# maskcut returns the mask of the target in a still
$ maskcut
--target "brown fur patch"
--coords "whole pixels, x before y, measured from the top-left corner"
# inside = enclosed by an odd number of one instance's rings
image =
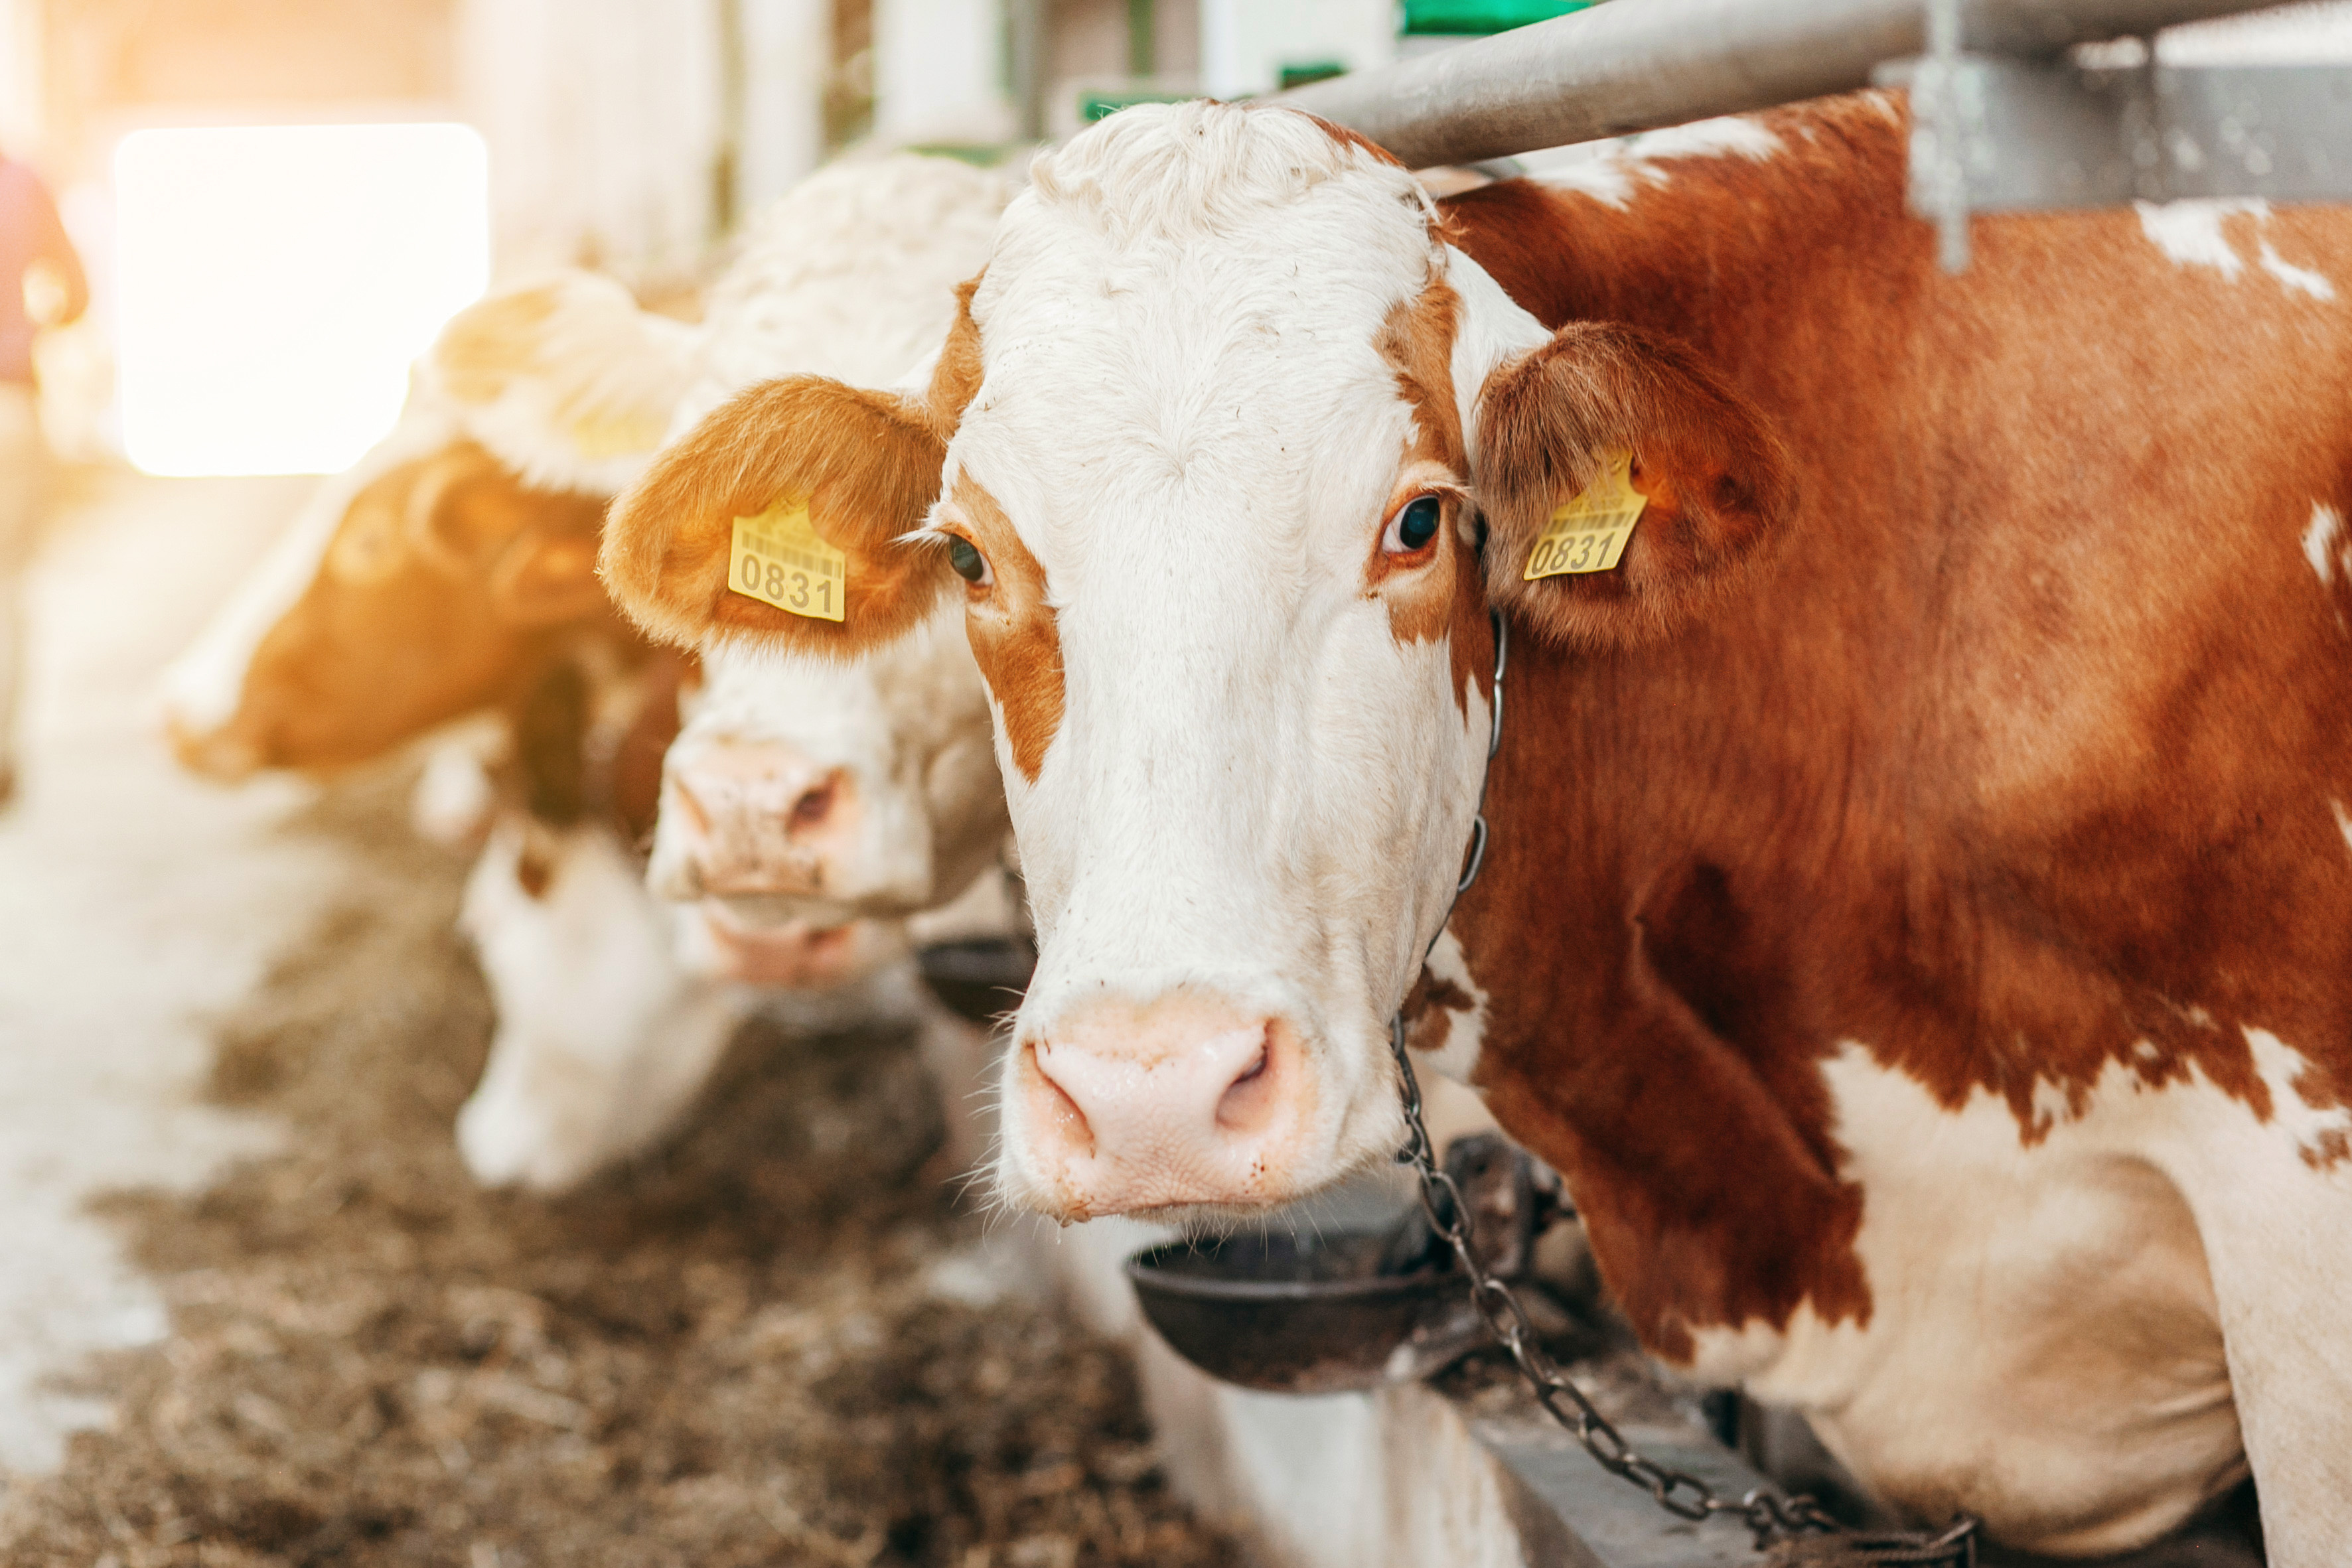
[[[1449,1040],[1453,1013],[1472,1011],[1475,1004],[1472,995],[1454,981],[1436,977],[1425,964],[1400,1009],[1408,1029],[1407,1043],[1410,1048],[1428,1054],[1443,1051]]]
[[[1486,594],[1474,553],[1463,538],[1469,465],[1450,366],[1460,298],[1443,277],[1434,277],[1420,295],[1391,308],[1376,345],[1395,371],[1400,393],[1414,409],[1414,430],[1405,460],[1425,473],[1441,469],[1460,494],[1447,496],[1445,518],[1427,562],[1386,556],[1375,533],[1367,567],[1367,591],[1384,597],[1392,633],[1401,643],[1447,639],[1456,706],[1466,714],[1469,685],[1475,680],[1484,694],[1492,684],[1492,638],[1486,614]],[[1432,486],[1416,483],[1391,497],[1387,517]]]
[[[972,590],[965,621],[974,656],[997,701],[1015,766],[1034,783],[1065,711],[1064,672],[1055,612],[1046,601],[1045,574],[992,496],[967,475],[957,479],[951,496],[996,579],[989,591]]]
[[[971,302],[983,277],[985,271],[956,287],[958,308],[925,395],[925,418],[943,445],[951,439],[966,407],[978,391],[983,373],[981,336],[971,312]]]
[[[1314,114],[1299,110],[1285,110],[1288,112],[1298,113],[1320,128],[1335,141],[1367,153],[1376,161],[1392,167],[1402,168],[1402,162],[1384,148],[1358,132]]]
[[[709,632],[743,634],[804,653],[847,659],[906,633],[929,612],[951,574],[939,551],[898,542],[922,521],[937,492],[945,446],[921,402],[804,375],[769,382],[739,395],[665,451],[637,485],[614,506],[605,533],[601,571],[614,600],[649,635],[689,647]],[[757,514],[786,497],[808,497],[813,527],[848,558],[842,622],[797,617],[731,591],[727,579],[734,517]]]

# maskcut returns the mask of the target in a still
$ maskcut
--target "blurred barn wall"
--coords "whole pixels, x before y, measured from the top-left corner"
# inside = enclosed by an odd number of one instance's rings
[[[455,0],[457,101],[490,145],[497,270],[507,277],[566,263],[605,267],[643,285],[692,275],[719,230],[725,173],[726,43],[719,5],[711,0]]]

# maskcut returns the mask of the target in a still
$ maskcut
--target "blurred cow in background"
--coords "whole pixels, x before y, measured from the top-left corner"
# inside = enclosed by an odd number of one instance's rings
[[[209,776],[233,779],[267,767],[327,771],[365,761],[448,726],[417,791],[419,826],[446,840],[488,832],[462,913],[495,995],[499,1020],[489,1065],[459,1119],[459,1145],[478,1178],[558,1190],[660,1137],[698,1089],[739,1020],[780,985],[802,991],[795,1021],[814,1027],[908,1012],[907,933],[898,922],[745,919],[726,910],[664,908],[644,891],[636,848],[650,834],[660,757],[694,683],[691,662],[656,656],[610,611],[593,571],[604,502],[647,462],[675,417],[757,375],[804,367],[878,382],[905,371],[953,313],[952,283],[975,268],[1005,194],[998,177],[944,160],[905,158],[819,173],[781,202],[711,296],[700,328],[643,312],[617,284],[577,273],[506,292],[460,313],[422,362],[399,428],[352,472],[328,483],[283,542],[166,679],[165,720],[181,758]]]

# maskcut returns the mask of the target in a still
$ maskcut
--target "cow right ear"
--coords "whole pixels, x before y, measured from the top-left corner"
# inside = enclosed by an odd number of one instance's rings
[[[1586,652],[1620,648],[1675,634],[1738,587],[1780,540],[1796,504],[1790,460],[1768,419],[1685,345],[1630,326],[1586,322],[1564,326],[1546,343],[1492,371],[1479,397],[1478,496],[1490,529],[1486,565],[1490,601],[1549,642]]]
[[[939,490],[946,449],[920,402],[806,375],[769,382],[740,393],[663,452],[641,479],[614,504],[604,531],[601,570],[612,600],[653,637],[692,647],[710,636],[843,659],[857,657],[909,632],[934,606],[951,571],[943,550],[903,538],[921,524]],[[841,559],[795,548],[782,531],[757,556],[738,549],[739,521],[777,530],[809,529]],[[794,561],[810,566],[814,577],[793,578]],[[837,569],[839,600],[831,598]]]

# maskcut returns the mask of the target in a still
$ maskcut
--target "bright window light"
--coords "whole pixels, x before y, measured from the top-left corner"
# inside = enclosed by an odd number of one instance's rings
[[[404,397],[409,366],[449,317],[485,290],[488,261],[487,153],[479,136],[460,124],[401,124],[158,130],[129,134],[116,151],[119,385],[126,455],[146,473],[173,476],[336,472],[348,466],[393,425]]]

